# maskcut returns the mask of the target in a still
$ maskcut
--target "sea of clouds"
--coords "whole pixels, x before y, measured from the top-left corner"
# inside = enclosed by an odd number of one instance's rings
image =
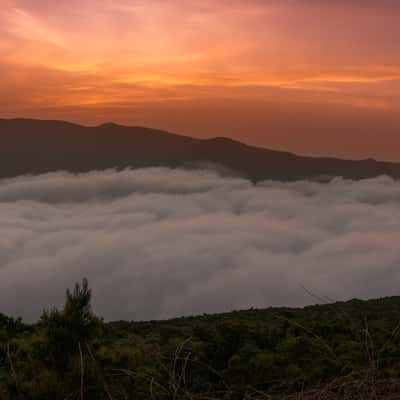
[[[135,170],[93,172],[77,175],[59,172],[36,176],[27,176],[0,181],[0,312],[33,321],[37,319],[45,307],[62,305],[65,289],[86,276],[93,290],[95,311],[106,319],[156,319],[184,315],[277,305],[299,306],[316,302],[305,289],[336,300],[397,295],[400,291],[400,182],[384,177],[356,182],[336,179],[329,183],[302,181],[293,183],[263,182],[255,185],[245,179],[220,176],[215,172],[160,168],[148,168]]]

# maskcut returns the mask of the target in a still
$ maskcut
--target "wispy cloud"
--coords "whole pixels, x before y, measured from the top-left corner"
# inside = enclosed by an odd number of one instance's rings
[[[233,2],[189,1],[184,3],[171,0],[165,2],[157,1],[118,0],[114,1],[61,1],[56,3],[45,0],[8,0],[0,12],[0,31],[6,35],[4,41],[9,43],[8,51],[1,54],[3,63],[25,65],[29,74],[30,67],[41,65],[46,68],[76,73],[78,78],[84,72],[93,72],[92,78],[107,75],[110,81],[140,84],[144,82],[153,87],[180,87],[188,84],[206,89],[209,97],[218,97],[219,93],[214,93],[211,87],[280,87],[313,91],[326,91],[327,87],[336,86],[331,96],[334,103],[351,101],[337,84],[364,84],[372,94],[377,89],[370,84],[391,80],[399,80],[400,62],[397,49],[398,6],[391,3],[370,1],[362,6],[357,2],[336,2],[322,5],[318,2],[265,1]],[[380,89],[381,94],[390,97],[390,91]],[[109,102],[119,102],[114,96],[109,95]],[[60,90],[59,97],[69,96]],[[102,90],[100,84],[92,90]]]

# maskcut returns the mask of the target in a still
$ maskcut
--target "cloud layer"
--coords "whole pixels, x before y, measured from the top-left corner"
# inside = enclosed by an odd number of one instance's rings
[[[196,313],[225,311],[242,308],[282,305],[298,306],[314,302],[301,286],[334,299],[365,298],[399,294],[400,283],[400,183],[386,177],[355,182],[336,179],[330,183],[302,182],[291,183],[265,182],[255,185],[244,179],[223,177],[208,171],[192,171],[151,168],[136,170],[95,172],[79,175],[57,173],[0,181],[0,312],[21,316],[28,320],[36,320],[44,307],[62,304],[65,288],[86,276],[94,290],[95,311],[107,319],[144,319],[163,318]]]

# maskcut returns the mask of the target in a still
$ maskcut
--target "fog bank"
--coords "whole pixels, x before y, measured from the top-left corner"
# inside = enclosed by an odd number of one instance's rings
[[[303,289],[302,285],[317,293],[339,300],[355,297],[366,298],[400,294],[400,183],[386,177],[355,182],[336,179],[330,183],[302,182],[289,183],[265,182],[254,185],[245,179],[224,177],[208,171],[173,170],[165,168],[148,168],[136,170],[92,172],[88,174],[74,175],[62,172],[0,181],[0,312],[22,317],[30,321],[38,319],[44,307],[62,304],[66,287],[85,276],[94,290],[94,310],[107,319],[153,319],[276,305],[298,306],[315,302]]]

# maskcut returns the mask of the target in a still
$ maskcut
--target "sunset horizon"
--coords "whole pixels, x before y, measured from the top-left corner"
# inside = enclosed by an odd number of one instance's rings
[[[4,82],[0,87],[0,118],[22,117],[65,120],[86,125],[96,125],[109,121],[125,125],[141,125],[196,137],[227,136],[249,144],[308,155],[320,155],[359,159],[371,157],[385,160],[400,161],[398,150],[400,123],[400,58],[398,50],[400,4],[394,0],[375,1],[367,0],[325,2],[297,0],[240,2],[236,1],[140,1],[116,0],[52,2],[45,0],[6,0],[0,12],[0,69]]]

